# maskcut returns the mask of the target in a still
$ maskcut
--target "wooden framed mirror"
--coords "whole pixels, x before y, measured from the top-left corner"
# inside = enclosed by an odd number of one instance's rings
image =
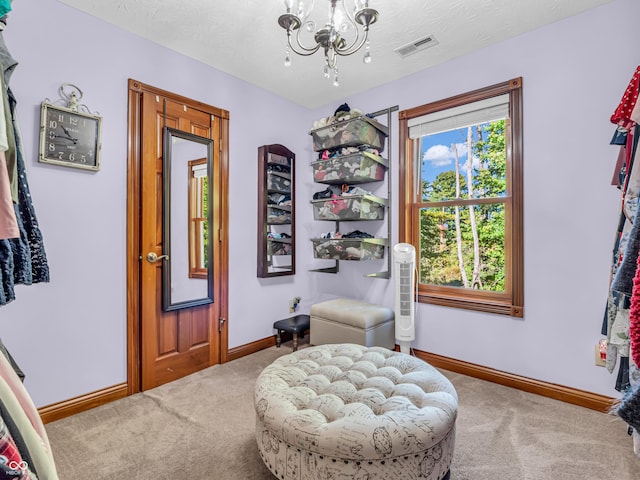
[[[283,145],[273,144],[259,147],[258,152],[258,227],[257,276],[263,278],[295,274],[295,154]]]

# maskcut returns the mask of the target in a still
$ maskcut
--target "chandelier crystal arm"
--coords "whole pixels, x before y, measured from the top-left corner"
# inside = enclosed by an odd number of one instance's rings
[[[290,47],[296,54],[303,56],[309,56],[313,54],[319,50],[321,46],[320,44],[316,44],[314,47],[310,48],[302,44],[300,36],[301,29],[297,29],[296,36],[296,40],[295,45],[291,40],[291,31],[287,31],[287,40]]]
[[[299,15],[302,19],[304,24],[307,21],[315,7],[315,0],[311,0],[309,5],[305,12],[303,7],[300,3],[299,8]]]
[[[322,49],[325,59],[324,76],[328,79],[333,72],[334,85],[338,86],[338,76],[337,57],[353,55],[366,45],[363,61],[367,64],[371,62],[370,47],[368,37],[370,26],[378,20],[379,14],[377,10],[369,7],[369,0],[354,0],[351,9],[347,6],[348,0],[328,0],[329,8],[327,22],[313,33],[316,25],[311,16],[316,0],[284,0],[287,11],[278,18],[278,23],[287,33],[287,46],[285,60],[285,66],[291,66],[291,61],[289,55],[290,50],[301,56],[309,56]],[[303,44],[302,33],[303,29],[314,36],[315,46],[309,48]],[[351,30],[349,43],[342,34]],[[306,9],[304,3],[309,5]],[[295,38],[292,37],[295,30]]]
[[[366,42],[368,38],[368,28],[364,30],[364,34],[361,39],[360,31],[357,31],[356,36],[353,43],[349,46],[345,48],[335,50],[336,54],[340,56],[347,56],[351,55],[361,49]]]
[[[340,0],[342,5],[342,8],[345,13],[345,15],[347,19],[356,32],[358,32],[358,26],[354,17],[354,16],[347,7],[345,3],[345,0]],[[357,0],[356,1],[356,6],[357,4]]]
[[[297,54],[303,56],[310,56],[319,50],[320,45],[316,44],[315,47],[308,48],[302,43],[300,34],[302,30],[302,27],[306,22],[310,14],[314,4],[312,0],[310,10],[305,13],[301,8],[298,13],[299,14],[291,13],[289,5],[287,3],[287,12],[279,17],[278,22],[281,27],[287,31],[287,45]],[[291,38],[293,31],[296,31],[296,40],[295,45]]]

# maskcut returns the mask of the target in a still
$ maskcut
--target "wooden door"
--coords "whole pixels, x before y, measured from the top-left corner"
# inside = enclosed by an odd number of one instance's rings
[[[226,316],[226,241],[223,236],[226,219],[226,164],[221,153],[221,144],[225,139],[226,119],[216,113],[223,112],[191,100],[162,91],[147,91],[143,88],[135,97],[137,103],[134,114],[138,119],[137,155],[139,160],[137,200],[139,204],[138,241],[138,341],[139,372],[134,372],[130,364],[130,392],[136,392],[136,382],[141,390],[146,390],[179,378],[222,361],[221,352],[226,350],[226,327],[223,320]],[[208,201],[213,213],[213,223],[209,229],[209,239],[213,244],[213,260],[208,267],[213,269],[213,303],[164,312],[162,308],[162,275],[163,261],[147,261],[147,255],[154,252],[159,258],[163,253],[162,221],[163,201],[163,129],[164,125],[181,131],[212,139],[214,143],[213,171],[211,176],[212,196]],[[130,340],[130,361],[137,346]],[[129,331],[135,335],[134,327]]]

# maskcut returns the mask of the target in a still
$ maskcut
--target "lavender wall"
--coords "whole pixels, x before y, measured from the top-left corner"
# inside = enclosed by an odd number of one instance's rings
[[[520,319],[420,304],[415,348],[524,376],[616,397],[615,378],[603,368],[594,366],[594,346],[598,341],[607,293],[611,253],[618,216],[620,192],[610,184],[618,149],[609,144],[614,126],[608,122],[638,64],[637,47],[639,36],[636,21],[640,14],[640,4],[633,0],[618,0],[598,8],[348,99],[348,104],[371,111],[398,104],[401,110],[522,76],[524,100],[524,176],[525,318]],[[343,284],[350,286],[353,296],[393,305],[393,284],[360,278],[359,266],[349,273],[344,267],[340,286],[328,279],[318,280],[317,289],[339,295]],[[397,170],[393,182],[397,188]],[[397,141],[392,150],[397,153]]]
[[[230,111],[230,249],[229,348],[272,335],[272,321],[287,315],[288,299],[301,295],[303,312],[313,301],[337,294],[393,304],[392,282],[361,277],[386,265],[343,264],[339,276],[306,272],[314,263],[307,239],[319,230],[306,199],[319,187],[311,182],[311,145],[307,133],[313,119],[332,114],[334,105],[311,112],[251,85],[95,19],[52,0],[15,2],[4,37],[10,50],[20,63],[10,85],[17,97],[33,198],[44,235],[52,273],[52,283],[18,288],[16,301],[0,309],[0,335],[27,374],[26,385],[39,407],[126,381],[126,280],[127,78],[132,78]],[[616,152],[608,143],[613,127],[607,122],[635,68],[631,46],[638,35],[633,19],[638,18],[640,7],[634,0],[618,1],[346,100],[353,106],[369,112],[395,105],[404,109],[522,75],[524,82],[525,171],[525,319],[518,319],[421,305],[415,347],[525,376],[610,395],[614,379],[605,369],[593,367],[593,352],[603,312],[619,195],[609,184]],[[273,279],[257,279],[255,254],[257,146],[281,142],[297,153],[298,275]],[[58,98],[57,88],[64,82],[76,83],[84,92],[83,102],[104,116],[102,170],[96,174],[36,163],[40,101]],[[79,42],[70,43],[62,25],[75,25]],[[391,178],[397,192],[397,168]],[[620,32],[632,37],[621,43]],[[397,156],[396,140],[390,151]]]
[[[52,0],[14,3],[4,35],[8,48],[19,63],[10,84],[19,101],[19,114],[25,143],[29,181],[51,268],[51,283],[18,288],[16,301],[0,309],[0,335],[27,375],[26,384],[37,405],[42,406],[126,381],[126,256],[127,108],[127,80],[132,78],[230,111],[230,285],[229,344],[231,348],[272,334],[272,322],[288,313],[288,300],[296,295],[305,296],[306,278],[301,275],[273,282],[256,279],[257,149],[261,144],[282,143],[297,152],[306,147],[306,125],[310,124],[310,113],[297,105]],[[58,88],[63,82],[76,83],[84,92],[83,102],[103,116],[102,170],[94,173],[37,163],[39,106],[43,99],[59,99]],[[67,32],[66,25],[74,25],[74,33]]]

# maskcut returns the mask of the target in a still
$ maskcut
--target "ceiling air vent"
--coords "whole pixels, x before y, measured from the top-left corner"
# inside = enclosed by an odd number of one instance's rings
[[[412,42],[397,48],[394,51],[399,54],[402,58],[412,54],[430,47],[437,45],[438,41],[431,34],[426,36]]]

